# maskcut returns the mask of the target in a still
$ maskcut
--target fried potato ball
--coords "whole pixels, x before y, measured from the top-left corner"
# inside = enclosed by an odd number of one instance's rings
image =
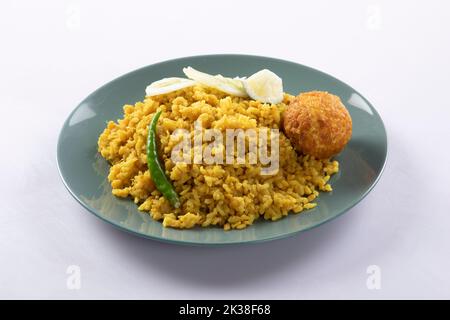
[[[329,158],[339,153],[346,145],[351,138],[352,130],[352,120],[350,115],[338,96],[325,92],[315,91],[300,94],[292,101],[286,109],[283,115],[283,128],[286,135],[290,140],[292,144],[299,152],[313,156],[319,159],[324,159]]]

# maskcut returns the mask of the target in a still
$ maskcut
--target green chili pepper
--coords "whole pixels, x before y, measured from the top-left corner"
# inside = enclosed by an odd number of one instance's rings
[[[156,187],[170,203],[173,207],[178,208],[180,207],[180,200],[173,186],[169,180],[165,173],[164,167],[161,163],[158,156],[158,152],[156,138],[156,130],[157,122],[162,112],[160,109],[153,117],[150,123],[148,131],[147,148],[147,162],[151,177]]]

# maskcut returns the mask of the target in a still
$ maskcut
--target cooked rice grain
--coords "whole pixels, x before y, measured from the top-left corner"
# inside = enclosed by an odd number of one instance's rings
[[[114,195],[120,197],[132,197],[141,211],[149,212],[155,220],[162,220],[164,227],[184,228],[216,226],[222,226],[224,230],[245,228],[261,217],[267,220],[275,221],[293,212],[297,213],[315,206],[314,199],[319,195],[319,191],[332,191],[331,187],[328,183],[330,176],[338,171],[338,162],[330,160],[317,160],[311,157],[298,155],[285,135],[280,130],[280,160],[278,173],[274,175],[260,175],[261,165],[215,165],[174,163],[170,158],[172,149],[180,141],[171,137],[171,133],[178,128],[183,128],[193,132],[194,120],[201,119],[204,129],[213,128],[222,130],[241,128],[279,128],[281,121],[281,114],[286,106],[293,97],[286,94],[283,102],[276,105],[264,104],[260,102],[243,98],[233,97],[212,89],[200,86],[196,86],[171,93],[146,99],[133,105],[124,105],[124,117],[116,122],[110,121],[98,140],[99,153],[112,164],[108,177]],[[181,208],[175,210],[154,186],[147,168],[146,153],[146,145],[148,126],[157,109],[164,110],[158,125],[158,132],[160,140],[160,154],[167,173],[180,197],[182,204]],[[209,143],[204,142],[204,147]]]

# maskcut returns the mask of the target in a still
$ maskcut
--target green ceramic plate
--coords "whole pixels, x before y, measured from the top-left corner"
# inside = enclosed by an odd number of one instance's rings
[[[384,168],[387,152],[387,138],[383,123],[377,112],[367,100],[351,87],[335,78],[319,71],[296,63],[265,57],[241,55],[210,55],[183,58],[164,62],[145,67],[129,73],[108,83],[91,94],[78,105],[65,122],[59,137],[57,149],[57,162],[64,184],[75,199],[88,210],[100,218],[119,228],[147,238],[179,244],[214,245],[261,242],[290,236],[319,225],[336,217],[350,209],[366,196],[376,183]],[[353,120],[353,136],[346,148],[337,158],[340,163],[340,172],[332,177],[331,181],[334,191],[320,194],[317,207],[297,215],[292,215],[275,222],[269,222],[262,219],[246,229],[225,232],[220,228],[197,228],[189,230],[179,230],[162,227],[162,223],[152,220],[149,216],[138,211],[136,206],[131,199],[120,199],[113,196],[107,178],[109,165],[97,152],[97,140],[107,121],[122,118],[122,105],[143,100],[145,87],[152,82],[168,76],[183,76],[181,69],[187,65],[212,74],[220,73],[227,76],[249,75],[263,68],[271,69],[282,78],[285,91],[294,94],[305,91],[322,90],[338,95],[349,110]]]

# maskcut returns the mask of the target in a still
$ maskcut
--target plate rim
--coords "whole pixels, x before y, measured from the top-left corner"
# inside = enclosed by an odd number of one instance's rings
[[[363,200],[373,189],[376,186],[384,172],[389,155],[389,142],[386,127],[382,118],[376,108],[361,94],[351,86],[345,82],[329,74],[317,69],[292,61],[267,56],[231,53],[229,54],[207,54],[187,56],[161,61],[134,69],[115,78],[107,82],[96,89],[80,101],[77,105],[68,115],[62,125],[58,135],[56,153],[56,162],[59,175],[65,187],[75,200],[90,213],[118,229],[146,239],[149,239],[164,243],[189,246],[210,247],[250,244],[257,244],[287,238],[292,237],[304,232],[314,229],[341,216],[350,210]],[[79,198],[70,187],[63,174],[61,167],[61,161],[60,157],[61,151],[61,140],[64,130],[67,126],[70,119],[73,115],[84,103],[88,99],[102,89],[122,79],[146,68],[187,59],[199,59],[209,57],[241,57],[271,60],[278,63],[297,65],[323,75],[344,84],[364,99],[368,103],[371,110],[379,119],[384,133],[386,149],[382,166],[376,178],[368,188],[357,200],[352,202],[337,214],[309,227],[302,229],[276,235],[263,238],[247,240],[208,242],[204,242],[189,240],[184,240],[170,239],[155,235],[140,233],[128,227],[107,219],[100,214],[97,209],[90,207]],[[240,232],[235,230],[227,231],[228,232]],[[183,230],[178,231],[183,232]]]

